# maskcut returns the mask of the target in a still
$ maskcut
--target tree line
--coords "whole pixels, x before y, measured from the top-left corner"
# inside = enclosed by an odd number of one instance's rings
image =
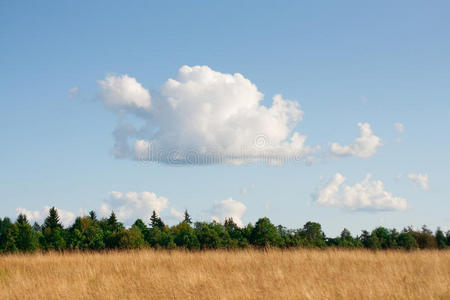
[[[450,247],[450,231],[444,232],[438,228],[434,233],[424,225],[419,231],[409,226],[401,231],[379,227],[370,232],[365,230],[358,236],[352,236],[349,230],[344,229],[339,237],[326,237],[319,223],[313,222],[308,222],[300,229],[288,229],[280,225],[276,226],[266,217],[259,219],[254,225],[250,223],[244,227],[239,227],[231,218],[225,219],[223,224],[215,221],[209,222],[192,222],[189,212],[185,211],[184,218],[179,224],[172,226],[167,226],[154,210],[147,224],[141,219],[136,220],[130,228],[126,228],[117,218],[114,212],[107,218],[98,219],[95,212],[91,211],[88,216],[77,217],[73,225],[66,228],[62,225],[57,210],[52,206],[42,226],[36,222],[32,226],[25,215],[20,214],[14,223],[7,217],[0,219],[0,253],[43,251],[53,250],[60,251],[83,250],[126,249],[150,247],[160,249],[174,249],[178,248],[191,250],[204,249],[226,249],[276,247],[282,248],[311,247],[323,248],[327,247],[381,249],[444,249]]]

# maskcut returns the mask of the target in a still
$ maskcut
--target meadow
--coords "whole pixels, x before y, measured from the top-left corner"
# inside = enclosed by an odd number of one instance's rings
[[[196,251],[143,249],[139,250],[100,252],[59,252],[23,254],[6,254],[0,256],[0,299],[210,299],[450,299],[450,250],[428,250],[412,251],[393,250],[383,251],[331,249],[259,250],[242,250],[228,251],[224,250]]]

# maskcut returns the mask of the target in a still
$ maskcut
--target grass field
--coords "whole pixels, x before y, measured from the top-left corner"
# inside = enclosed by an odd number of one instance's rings
[[[237,251],[233,252],[219,251],[197,252],[139,250],[141,251],[101,253],[83,253],[15,255],[0,256],[0,299],[73,299],[77,298],[94,299],[135,299],[139,298],[170,299],[368,299],[450,299],[450,251],[381,252],[336,250],[252,251]]]

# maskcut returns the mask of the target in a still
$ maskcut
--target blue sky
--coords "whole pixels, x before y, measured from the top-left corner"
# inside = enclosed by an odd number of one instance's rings
[[[169,223],[176,223],[176,212],[188,209],[196,220],[233,215],[245,224],[263,216],[269,216],[274,223],[298,228],[310,220],[321,222],[327,235],[336,235],[346,226],[355,234],[378,225],[401,228],[407,225],[450,228],[450,189],[448,182],[450,137],[450,21],[447,16],[450,5],[447,1],[378,1],[366,4],[359,1],[319,2],[228,1],[222,3],[207,1],[168,1],[163,4],[153,4],[148,1],[87,2],[59,1],[1,1],[0,6],[0,142],[0,191],[2,215],[15,217],[20,207],[39,220],[45,206],[49,205],[77,215],[83,210],[122,209],[125,223],[127,215],[138,216],[146,209],[157,207]],[[182,152],[189,146],[197,150],[209,146],[209,137],[231,136],[217,141],[223,149],[253,142],[252,133],[270,134],[282,140],[274,143],[278,148],[296,132],[307,137],[305,145],[321,146],[321,150],[311,152],[312,164],[290,162],[280,165],[268,164],[264,161],[207,165],[169,165],[164,162],[142,163],[132,157],[116,158],[111,151],[114,144],[113,130],[128,122],[138,128],[150,121],[161,133],[155,138],[147,132],[139,137]],[[284,118],[279,115],[267,126],[265,113],[256,114],[254,121],[225,121],[199,135],[193,120],[205,116],[209,125],[223,114],[222,104],[247,102],[246,79],[265,97],[246,111],[246,115],[271,107],[273,95],[281,94],[285,104],[298,103],[298,108],[288,108],[289,113],[302,112],[302,120],[291,120],[293,124],[286,136],[282,132]],[[182,83],[184,76],[193,81],[212,75],[219,81],[239,72],[245,80],[233,77],[233,83],[224,89],[199,80],[200,90],[192,94],[189,89],[176,90],[165,85],[169,77]],[[134,98],[126,94],[115,95],[115,84],[143,91],[142,101],[152,100],[148,115],[138,110]],[[359,122],[370,124],[371,134],[367,140],[374,153],[361,157],[357,143]],[[178,119],[175,113],[162,113],[153,108],[168,102],[174,94],[185,104]],[[337,192],[318,198],[319,191],[331,191],[337,174],[347,177]],[[218,102],[207,115],[199,115],[200,108],[193,104],[207,105]],[[341,154],[331,151],[333,141],[345,148]],[[185,65],[196,71],[184,74],[180,68]],[[240,129],[250,134],[238,142]],[[367,173],[373,174],[368,185],[363,182]],[[403,124],[403,132],[396,130],[394,123]],[[381,139],[380,145],[372,145],[375,136]],[[184,137],[194,145],[179,142]],[[136,81],[124,81],[124,74]],[[131,136],[128,141],[132,150],[134,141]],[[113,79],[106,88],[100,84]],[[383,183],[382,189],[376,187],[379,180]],[[209,66],[198,70],[193,66]],[[400,206],[405,200],[408,208]]]

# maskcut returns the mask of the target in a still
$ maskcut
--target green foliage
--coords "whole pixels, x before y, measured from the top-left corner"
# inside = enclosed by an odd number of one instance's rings
[[[91,210],[89,213],[89,216],[92,221],[96,222],[97,220],[97,216],[95,212],[96,211]]]
[[[159,228],[161,231],[165,226],[165,225],[161,218],[159,217],[155,211],[154,210],[150,219],[150,226],[153,228]]]
[[[195,230],[188,224],[184,222],[182,222],[177,225],[172,227],[171,230],[173,236],[173,240],[178,247],[181,247],[189,249],[196,249],[200,248],[200,244],[197,237]]]
[[[249,246],[249,242],[248,241],[249,237],[251,234],[252,228],[242,228],[242,229],[236,224],[232,218],[225,218],[224,225],[224,229],[226,233],[227,233],[230,240],[230,247],[233,248],[237,247],[241,248],[245,248]]]
[[[134,226],[138,228],[143,234],[148,231],[148,229],[144,222],[140,219],[137,219],[133,225]]]
[[[37,233],[42,231],[42,227],[36,222],[34,222],[32,227],[35,232]]]
[[[442,230],[438,227],[436,232],[435,235],[436,242],[439,249],[443,249],[447,247],[446,242],[446,238]]]
[[[104,238],[103,231],[98,223],[95,218],[90,217],[78,217],[73,225],[69,230],[70,233],[69,238],[69,244],[71,249],[77,249],[84,250],[88,249],[92,250],[96,250],[105,248]]]
[[[117,248],[122,249],[126,249],[141,248],[145,246],[146,244],[144,237],[141,232],[139,228],[135,226],[133,226],[129,229],[123,229],[113,234],[117,235],[116,240],[117,238]]]
[[[340,236],[336,238],[328,238],[326,242],[328,246],[335,246],[345,248],[358,248],[363,247],[363,245],[361,241],[357,238],[353,237],[348,229],[344,228],[344,230],[342,231]]]
[[[401,233],[400,233],[397,240],[398,246],[404,249],[409,250],[413,250],[418,248],[418,246],[417,241],[416,241],[412,232],[408,230],[405,230]]]
[[[17,236],[15,241],[17,249],[24,252],[31,252],[35,250],[39,247],[38,237],[32,226],[29,223],[25,215],[20,214],[17,219],[16,223],[17,231]]]
[[[277,227],[270,222],[269,218],[265,217],[259,219],[256,223],[251,233],[251,243],[256,246],[261,247],[278,246],[282,246],[283,241],[277,229]]]
[[[185,210],[184,214],[184,218],[183,222],[184,222],[190,225],[192,224],[192,221],[190,216],[187,210]]]
[[[379,227],[372,231],[372,240],[374,241],[374,245],[375,249],[386,249],[391,248],[394,244],[391,238],[391,234],[388,229],[387,229],[383,227]]]
[[[64,239],[64,235],[63,228],[62,224],[60,223],[60,219],[56,209],[53,206],[49,211],[49,216],[46,218],[42,227],[42,235],[40,238],[40,244],[44,250],[62,250],[66,247],[66,243]]]
[[[10,219],[6,217],[2,220],[0,218],[0,252],[13,252],[18,250],[18,249],[16,245],[16,240],[18,236],[18,230],[16,225],[12,223]]]
[[[231,238],[229,233],[226,229],[226,227],[216,222],[209,223],[203,222],[195,222],[195,229],[198,240],[200,244],[201,249],[206,249],[229,248],[235,248],[239,247],[239,240]]]
[[[437,248],[438,246],[436,239],[431,231],[424,225],[421,231],[412,231],[412,233],[414,237],[417,242],[419,248],[422,249],[430,249]]]
[[[148,235],[145,238],[147,242],[151,246],[155,248],[167,248],[171,249],[176,248],[176,245],[173,240],[170,230],[168,226],[166,226],[161,229],[158,227],[153,228],[148,231]]]
[[[300,229],[289,229],[280,225],[276,226],[266,217],[258,220],[255,225],[249,224],[241,228],[230,218],[226,218],[223,224],[216,222],[196,222],[192,227],[192,220],[186,209],[183,221],[172,227],[166,226],[154,210],[150,218],[150,228],[142,220],[138,218],[130,228],[125,228],[123,224],[119,222],[114,212],[107,218],[98,220],[95,212],[91,211],[88,216],[77,217],[73,225],[64,230],[57,211],[53,206],[42,226],[35,222],[32,227],[24,214],[19,215],[16,222],[12,223],[9,218],[0,219],[0,253],[19,251],[24,252],[30,252],[37,249],[62,251],[68,250],[133,249],[147,247],[170,249],[180,248],[192,250],[201,249],[231,249],[251,247],[263,248],[268,247],[280,247],[284,248],[303,247],[323,247],[327,246],[345,248],[358,248],[362,247],[375,250],[392,249],[398,248],[407,250],[440,248],[444,249],[450,247],[450,231],[445,233],[439,228],[433,233],[425,225],[419,230],[414,230],[411,226],[400,231],[379,227],[370,232],[364,230],[360,236],[354,238],[348,229],[344,229],[338,237],[328,239],[323,232],[320,224],[315,222],[308,222]]]
[[[304,238],[306,240],[307,246],[322,247],[326,246],[325,239],[325,235],[321,229],[321,225],[319,223],[311,222],[307,222],[304,226],[302,231],[300,232],[300,236]]]

